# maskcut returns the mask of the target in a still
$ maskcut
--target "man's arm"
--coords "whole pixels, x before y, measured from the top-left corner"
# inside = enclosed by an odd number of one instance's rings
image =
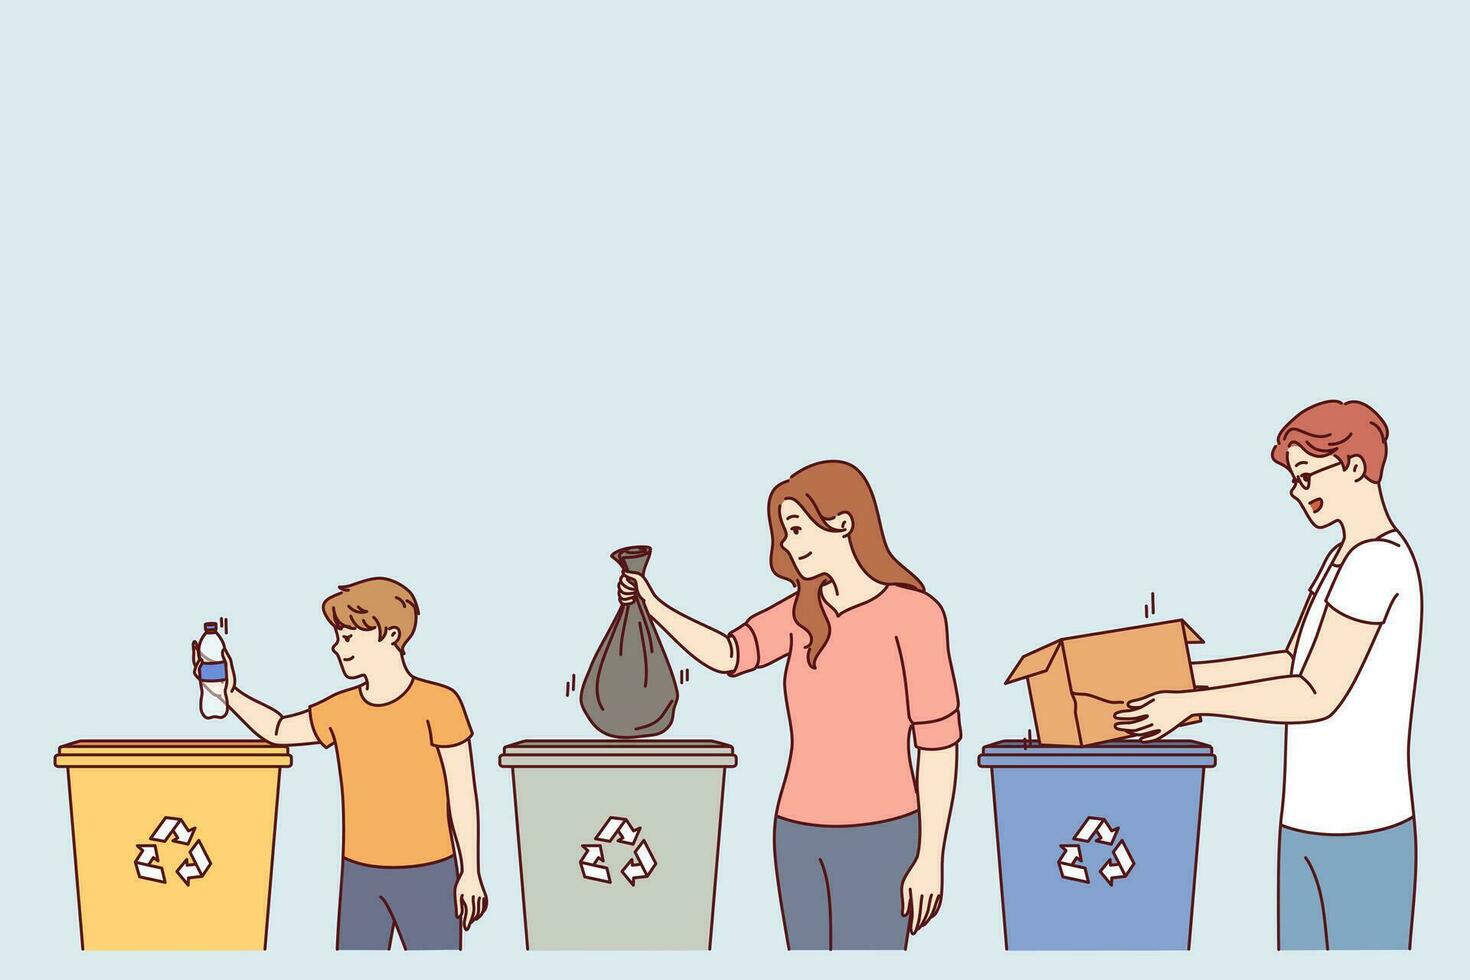
[[[1285,676],[1291,673],[1293,659],[1307,610],[1304,605],[1286,647],[1282,650],[1196,663],[1192,665],[1193,675],[1197,687],[1215,688]]]
[[[1193,693],[1197,712],[1202,714],[1278,723],[1302,723],[1322,720],[1334,714],[1345,699],[1363,666],[1381,624],[1359,622],[1328,607],[1302,673]]]
[[[487,906],[487,898],[480,874],[479,853],[479,815],[471,747],[468,739],[456,745],[439,748],[446,779],[451,825],[460,859],[460,875],[455,894],[455,906],[463,929],[468,930],[473,922],[482,916]]]
[[[230,710],[258,737],[272,744],[292,746],[317,743],[317,739],[307,711],[285,716],[275,709],[253,698],[237,687],[235,671],[231,656],[225,651],[227,701]]]
[[[1332,715],[1342,704],[1360,672],[1381,624],[1362,622],[1345,616],[1328,606],[1303,673],[1191,691],[1161,692],[1130,702],[1128,710],[1116,714],[1119,728],[1145,740],[1162,738],[1193,714],[1275,723],[1304,723],[1322,720]]]
[[[1215,688],[1281,677],[1291,672],[1292,655],[1285,651],[1272,651],[1258,654],[1193,663],[1192,669],[1196,686],[1204,688]]]

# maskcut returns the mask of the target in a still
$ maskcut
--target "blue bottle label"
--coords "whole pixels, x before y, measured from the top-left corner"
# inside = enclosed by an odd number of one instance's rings
[[[225,662],[200,662],[198,676],[201,681],[212,682],[222,682],[227,680],[227,672]]]

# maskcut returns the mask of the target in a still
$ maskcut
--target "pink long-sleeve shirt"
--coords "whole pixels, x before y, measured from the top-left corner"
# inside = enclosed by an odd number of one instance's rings
[[[918,800],[909,749],[910,733],[920,749],[941,749],[957,744],[961,737],[957,695],[943,609],[929,594],[892,584],[876,597],[839,613],[825,606],[832,633],[813,670],[807,663],[808,636],[794,619],[795,594],[754,615],[733,633],[738,658],[732,676],[786,659],[785,690],[791,733],[790,759],[777,810],[777,817],[821,826],[847,826],[893,819],[916,811]]]

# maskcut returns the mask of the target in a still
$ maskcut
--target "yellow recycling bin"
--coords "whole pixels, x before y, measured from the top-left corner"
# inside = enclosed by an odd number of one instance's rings
[[[67,769],[81,943],[82,949],[185,950],[216,949],[265,949],[266,943],[280,769],[292,764],[288,749],[253,740],[183,741],[84,740],[60,746],[54,765]]]

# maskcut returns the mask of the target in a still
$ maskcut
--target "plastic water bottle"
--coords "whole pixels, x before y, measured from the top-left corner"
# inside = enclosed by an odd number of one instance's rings
[[[195,654],[198,664],[198,674],[200,686],[200,714],[207,719],[223,718],[229,714],[226,689],[227,669],[224,660],[226,648],[217,622],[204,622],[202,637],[195,643]]]

